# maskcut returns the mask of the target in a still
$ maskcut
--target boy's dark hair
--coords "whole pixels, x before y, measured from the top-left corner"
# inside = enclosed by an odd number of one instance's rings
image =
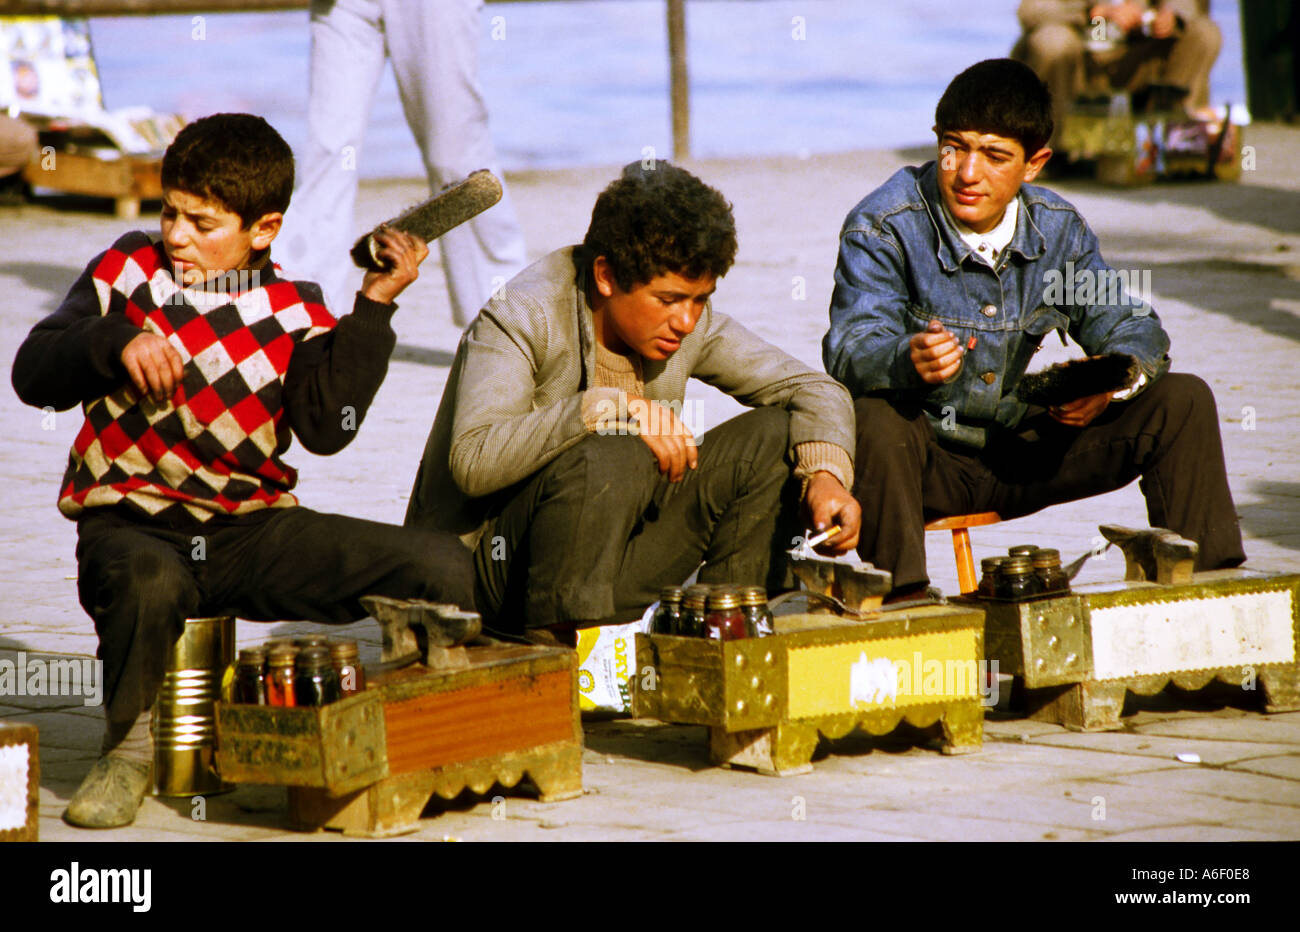
[[[1050,92],[1045,84],[1029,66],[1010,58],[984,60],[964,70],[951,81],[936,107],[935,124],[940,138],[947,131],[972,131],[995,134],[1020,141],[1026,160],[1044,146],[1052,136],[1053,124]]]
[[[294,164],[292,151],[279,134],[260,116],[238,113],[221,113],[199,119],[183,127],[164,154],[161,169],[161,186],[216,201],[240,217],[245,229],[264,214],[285,211],[289,205],[294,181]]]
[[[693,279],[707,276],[722,278],[733,263],[738,246],[731,206],[720,193],[685,170],[660,159],[628,164],[620,176],[598,196],[583,244],[575,250],[574,260],[580,272],[589,272],[596,257],[605,256],[619,289],[627,291],[669,271]]]

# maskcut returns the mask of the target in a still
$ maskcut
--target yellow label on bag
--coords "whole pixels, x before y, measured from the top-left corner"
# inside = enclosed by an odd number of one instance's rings
[[[646,622],[640,620],[629,624],[585,628],[578,631],[577,651],[579,663],[578,682],[580,711],[596,711],[631,712],[630,681],[635,671],[635,634],[647,630]]]

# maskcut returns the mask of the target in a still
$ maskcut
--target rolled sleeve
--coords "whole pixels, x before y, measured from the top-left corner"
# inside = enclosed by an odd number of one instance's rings
[[[850,454],[840,447],[833,444],[813,441],[801,443],[795,446],[796,465],[794,471],[795,477],[805,481],[818,472],[823,471],[835,476],[846,489],[851,488],[853,477],[853,466]]]

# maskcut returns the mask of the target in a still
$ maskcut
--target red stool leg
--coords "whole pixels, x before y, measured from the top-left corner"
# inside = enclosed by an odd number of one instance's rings
[[[978,584],[968,528],[962,527],[952,529],[953,546],[956,562],[959,587],[962,594],[966,594],[975,590]]]

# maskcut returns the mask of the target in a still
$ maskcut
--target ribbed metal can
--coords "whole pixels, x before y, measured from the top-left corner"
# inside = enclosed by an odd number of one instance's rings
[[[153,710],[156,794],[160,796],[190,796],[220,793],[234,788],[222,781],[216,767],[216,728],[215,703],[220,698],[223,673],[233,663],[235,650],[235,617],[188,618],[182,635],[172,649]]]

